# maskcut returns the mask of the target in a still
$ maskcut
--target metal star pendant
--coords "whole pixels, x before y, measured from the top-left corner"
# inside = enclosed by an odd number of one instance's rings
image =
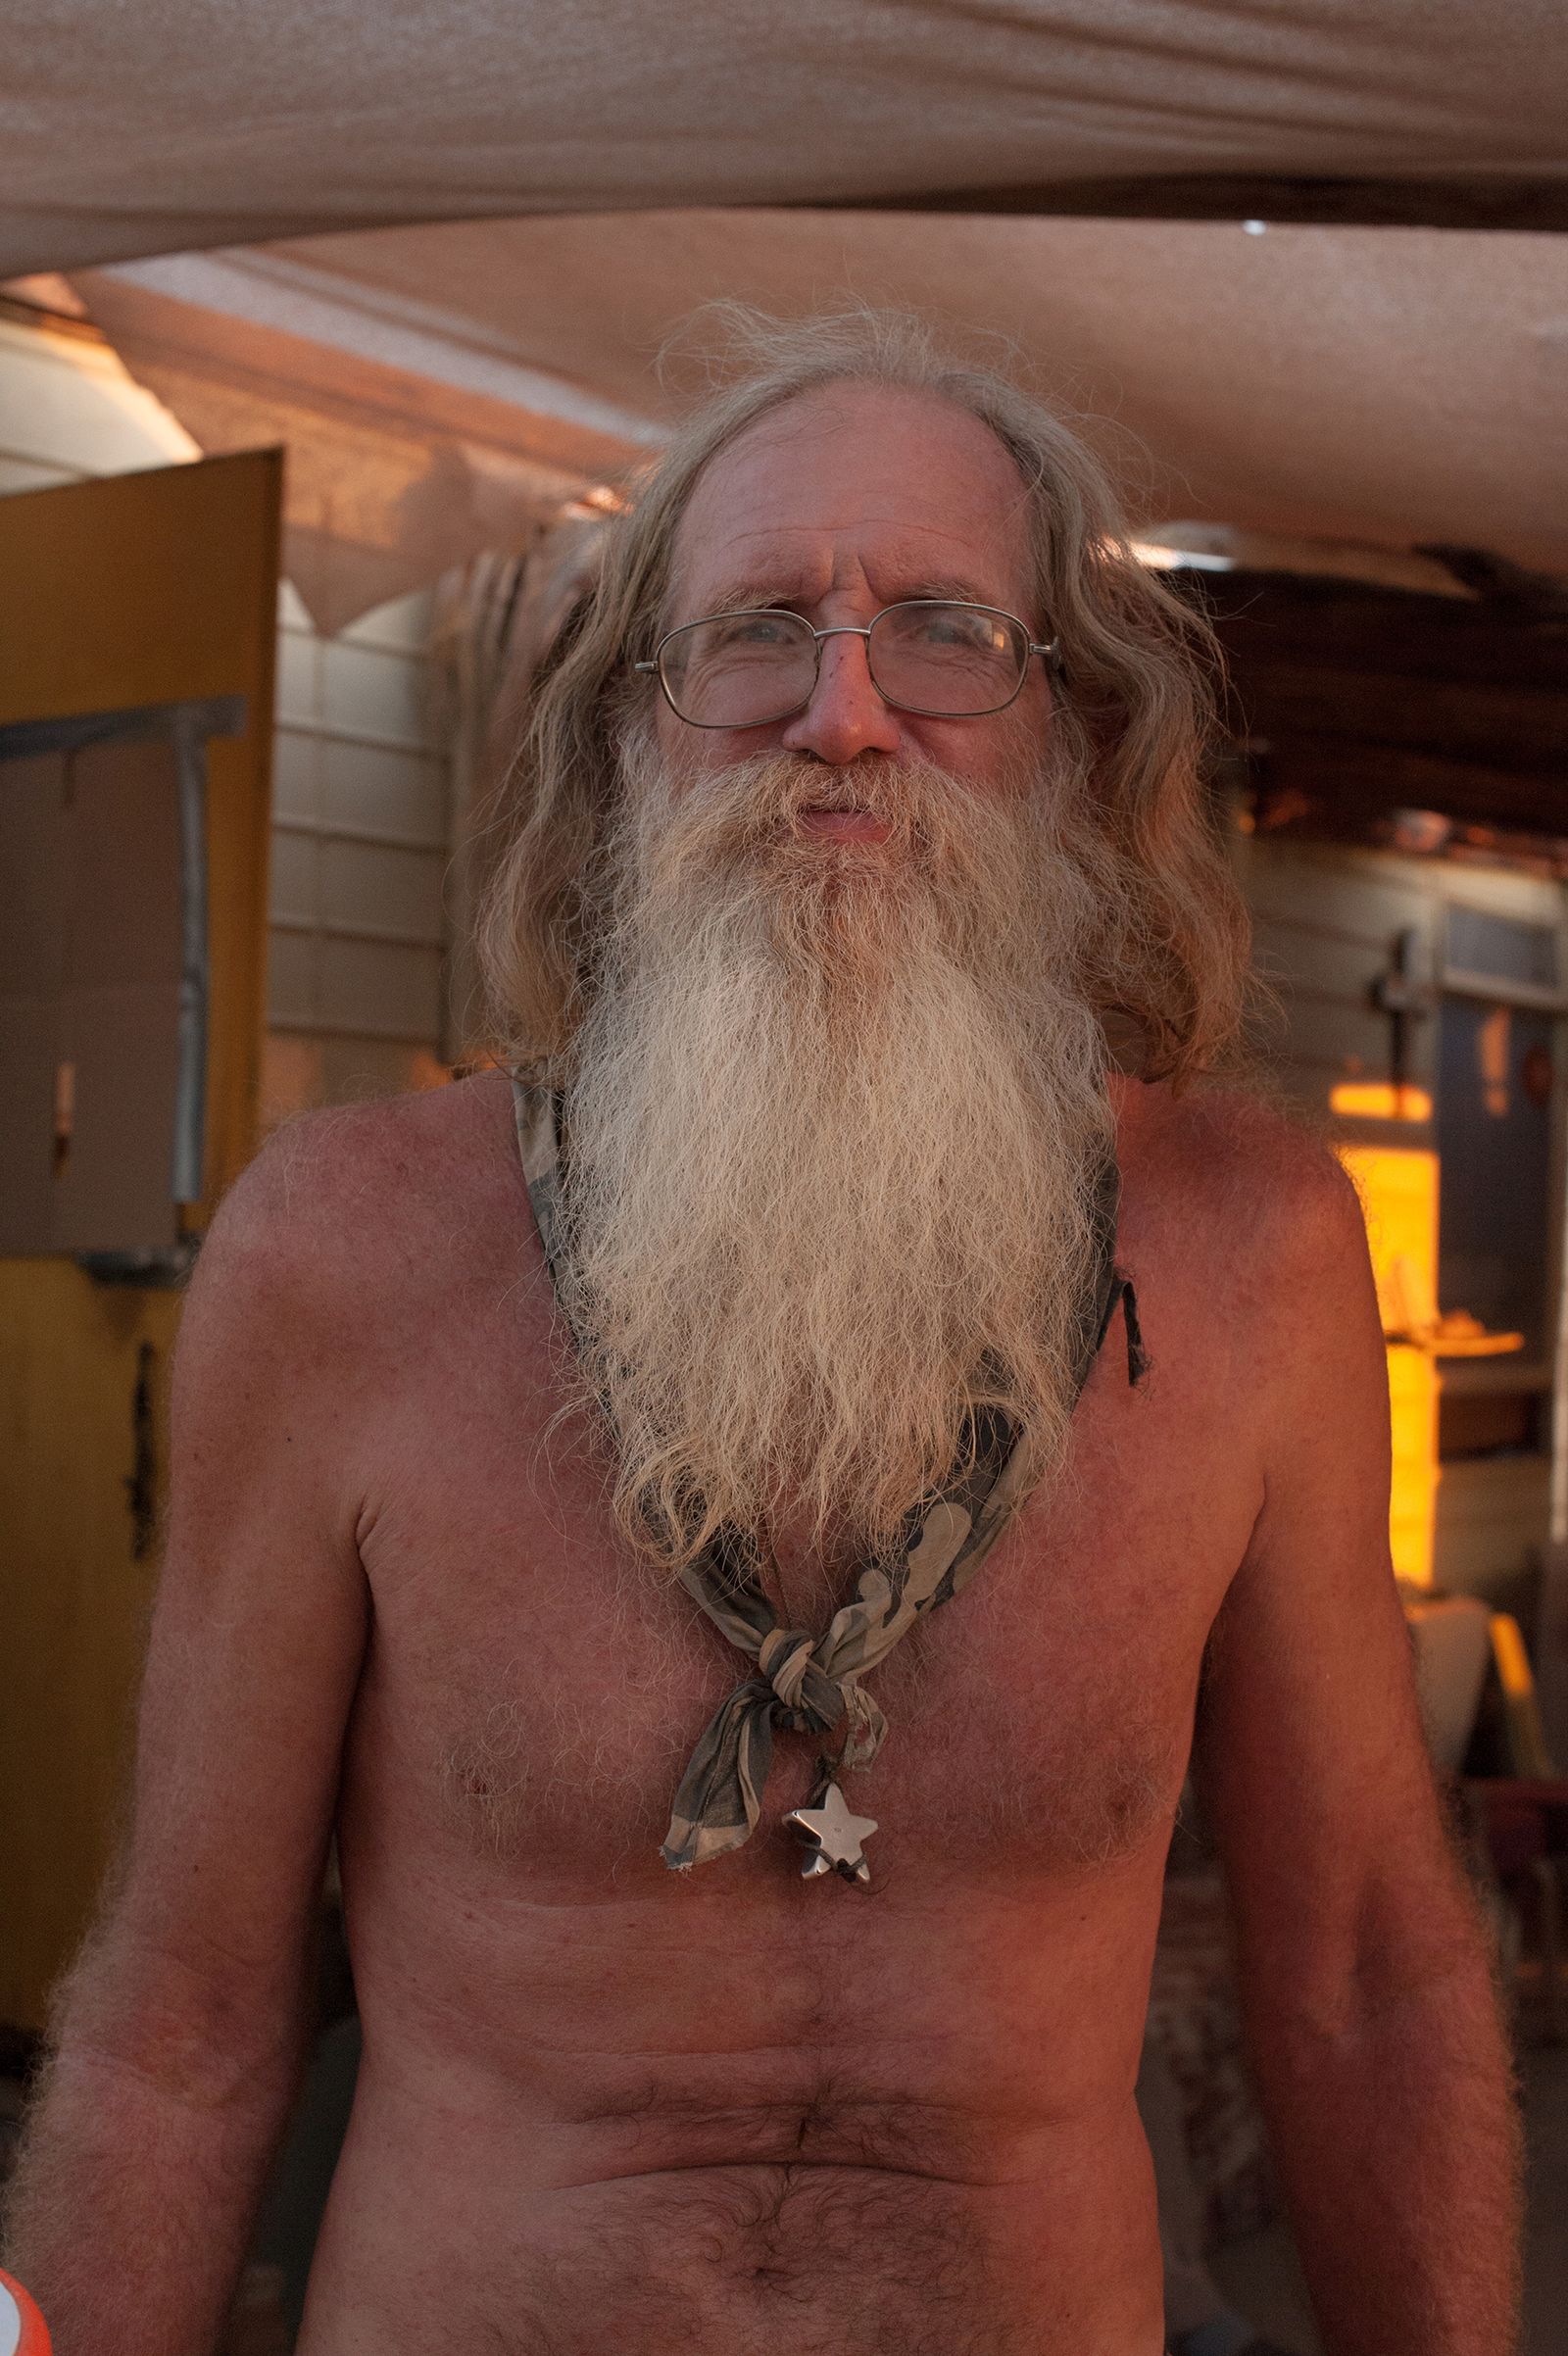
[[[803,1878],[812,1878],[834,1870],[847,1880],[864,1886],[870,1883],[870,1867],[862,1852],[861,1841],[878,1829],[876,1820],[858,1817],[850,1810],[837,1782],[829,1781],[815,1803],[790,1811],[783,1820],[804,1840],[813,1844],[802,1867]]]

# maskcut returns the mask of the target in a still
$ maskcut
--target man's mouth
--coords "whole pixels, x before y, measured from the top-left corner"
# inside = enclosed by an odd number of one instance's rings
[[[886,840],[889,830],[887,822],[862,806],[808,805],[799,811],[800,824],[817,832],[846,839],[872,841]]]

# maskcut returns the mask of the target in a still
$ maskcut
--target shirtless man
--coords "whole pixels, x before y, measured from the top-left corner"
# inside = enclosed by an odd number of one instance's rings
[[[304,2356],[1157,2356],[1163,2344],[1154,2187],[1133,2098],[1166,1850],[1191,1750],[1230,1868],[1255,2066],[1331,2356],[1503,2356],[1511,2343],[1516,2149],[1488,1963],[1433,1802],[1386,1545],[1388,1432],[1382,1347],[1356,1203],[1329,1157],[1240,1094],[1197,1086],[1234,1027],[1245,927],[1200,809],[1200,631],[1128,557],[1097,469],[1063,430],[1004,384],[950,367],[914,331],[816,322],[693,425],[615,529],[602,583],[537,697],[485,939],[500,1030],[517,1068],[564,1088],[565,1158],[551,1189],[552,1097],[520,1095],[536,1209],[555,1226],[559,1303],[529,1203],[506,1074],[291,1126],[236,1186],[204,1248],[180,1341],[170,1546],[144,1694],[133,1835],[100,1926],[71,1981],[18,2202],[12,2263],[52,2318],[59,2356],[193,2356],[212,2347],[301,2061],[310,1926],[335,1824],[364,2037],[364,2066],[311,2280]],[[822,1631],[862,1571],[904,1564],[920,1545],[996,1544],[860,1682]],[[787,1634],[759,1666],[681,1580],[722,1527]],[[1112,1146],[1122,1184],[1114,1267],[1134,1279],[1148,1372],[1096,1218]],[[832,1774],[859,1832],[785,1823]],[[942,1501],[969,1461],[997,1480],[977,1522]],[[703,1732],[744,1677],[728,1751]]]

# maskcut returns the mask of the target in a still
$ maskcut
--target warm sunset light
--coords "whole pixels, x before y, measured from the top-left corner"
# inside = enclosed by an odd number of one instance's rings
[[[1356,1187],[1365,1216],[1388,1351],[1393,1442],[1393,1481],[1390,1523],[1391,1546],[1396,1575],[1423,1587],[1432,1584],[1435,1498],[1438,1481],[1438,1373],[1433,1353],[1408,1338],[1436,1320],[1439,1163],[1434,1152],[1347,1145],[1339,1153]],[[1406,1089],[1406,1100],[1421,1093]]]
[[[1418,1122],[1429,1122],[1433,1115],[1431,1093],[1418,1087],[1381,1082],[1343,1082],[1333,1087],[1330,1096],[1330,1111],[1341,1117]]]

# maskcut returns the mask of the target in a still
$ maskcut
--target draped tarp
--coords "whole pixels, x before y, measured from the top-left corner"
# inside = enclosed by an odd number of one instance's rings
[[[341,534],[295,576],[326,626],[477,546],[518,546],[531,502],[620,474],[661,438],[702,378],[703,331],[688,332],[659,369],[661,347],[706,298],[740,293],[786,314],[854,294],[916,307],[965,334],[1009,338],[1048,394],[1087,419],[1146,527],[1190,518],[1378,546],[1473,545],[1535,568],[1568,572],[1568,239],[1508,233],[1128,221],[759,212],[599,217],[424,227],[313,239],[260,253],[184,258],[76,275],[74,283],[130,367],[210,449],[287,437],[296,551],[316,527]]]
[[[331,635],[382,602],[429,582],[481,551],[519,551],[561,507],[607,473],[618,473],[663,436],[663,426],[509,361],[479,326],[448,321],[446,333],[384,315],[373,290],[260,255],[164,260],[141,272],[79,272],[74,288],[132,374],[166,405],[206,454],[284,445],[284,568],[318,629]]]
[[[214,0],[16,0],[0,88],[0,271],[66,270],[129,367],[209,449],[288,443],[290,564],[323,627],[482,547],[516,548],[562,496],[621,473],[668,430],[701,371],[655,372],[659,347],[698,302],[724,294],[794,314],[855,294],[1011,338],[1047,392],[1094,425],[1146,526],[1187,518],[1396,549],[1450,542],[1568,572],[1568,237],[1554,231],[1365,223],[1568,220],[1568,11],[1556,0],[686,0],[656,10],[625,0],[349,0],[220,8]]]
[[[0,275],[370,224],[614,209],[923,201],[959,194],[998,203],[1069,200],[1073,186],[1224,179],[1277,188],[1307,179],[1411,191],[1411,221],[1445,218],[1444,197],[1561,199],[1568,176],[1568,20],[1558,0],[11,0],[0,75]]]

